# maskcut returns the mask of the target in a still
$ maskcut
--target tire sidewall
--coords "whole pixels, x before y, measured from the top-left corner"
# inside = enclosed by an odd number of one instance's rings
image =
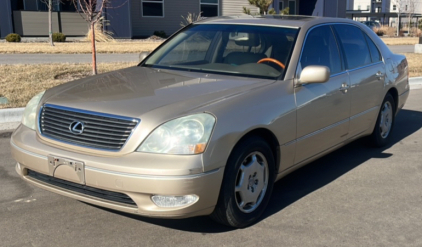
[[[385,97],[381,105],[377,119],[372,136],[374,143],[375,146],[380,147],[385,146],[388,142],[391,136],[393,128],[394,128],[396,108],[394,100],[391,94],[389,92]],[[393,113],[392,116],[392,122],[388,136],[384,139],[381,135],[380,128],[379,129],[381,118],[381,113],[384,106],[384,105],[387,101],[391,103]]]
[[[237,227],[245,227],[255,222],[262,214],[265,210],[271,196],[272,191],[275,178],[275,164],[272,151],[269,145],[262,139],[258,137],[249,138],[235,148],[227,162],[226,169],[221,191],[226,209],[226,215],[229,225]],[[235,187],[237,174],[243,161],[244,161],[247,156],[256,151],[262,153],[267,161],[269,174],[268,179],[267,191],[260,205],[251,213],[243,213],[238,207],[235,197]]]

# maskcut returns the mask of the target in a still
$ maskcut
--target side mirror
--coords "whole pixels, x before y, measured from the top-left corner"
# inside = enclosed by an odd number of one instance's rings
[[[143,51],[145,52],[141,52],[139,56],[139,62],[142,62],[150,53],[151,52]]]
[[[327,82],[329,80],[330,76],[330,70],[329,68],[325,66],[320,66],[312,65],[304,68],[301,73],[300,76],[299,80],[299,84],[321,83]]]

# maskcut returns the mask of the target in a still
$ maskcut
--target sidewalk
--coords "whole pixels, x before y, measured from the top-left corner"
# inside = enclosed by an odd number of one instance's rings
[[[0,54],[0,64],[28,64],[63,63],[88,63],[92,62],[92,54]],[[127,62],[139,62],[139,54],[135,53],[117,54],[104,54],[101,53],[97,54],[97,63]],[[401,46],[388,46],[393,52],[398,53],[409,52],[414,53],[414,45],[403,45]],[[34,40],[38,40],[35,37]]]
[[[92,63],[92,54],[0,54],[0,64],[34,64],[67,63]],[[100,63],[125,62],[139,62],[139,54],[131,54],[97,54],[97,62]]]

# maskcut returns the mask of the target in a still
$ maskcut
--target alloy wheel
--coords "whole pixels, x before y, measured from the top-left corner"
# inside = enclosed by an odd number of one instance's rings
[[[391,103],[388,101],[386,101],[383,106],[380,114],[381,118],[379,125],[380,130],[380,134],[382,138],[387,138],[390,132],[393,120],[393,112]]]
[[[263,154],[259,152],[253,152],[246,157],[242,163],[237,173],[236,181],[235,186],[235,193],[236,203],[238,207],[242,212],[246,213],[250,213],[254,211],[261,203],[266,193],[268,187],[269,173],[268,164]]]

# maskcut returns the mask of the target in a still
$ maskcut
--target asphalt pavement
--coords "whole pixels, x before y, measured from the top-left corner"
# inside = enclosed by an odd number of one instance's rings
[[[9,140],[7,136],[0,137],[0,246],[198,246],[348,246],[422,246],[422,163],[421,159],[422,139],[422,89],[411,90],[409,99],[403,110],[398,114],[390,145],[379,149],[368,147],[364,139],[356,141],[298,170],[276,183],[268,210],[258,223],[248,228],[235,230],[215,223],[207,217],[178,220],[151,219],[117,212],[97,207],[42,190],[26,183],[19,178],[14,169],[15,162],[10,155]]]
[[[31,64],[54,63],[90,63],[92,60],[91,54],[0,54],[0,64]],[[97,54],[97,63],[120,62],[135,62],[139,61],[139,54]],[[403,53],[414,52],[414,45],[398,45],[396,46],[388,46],[394,53]]]

